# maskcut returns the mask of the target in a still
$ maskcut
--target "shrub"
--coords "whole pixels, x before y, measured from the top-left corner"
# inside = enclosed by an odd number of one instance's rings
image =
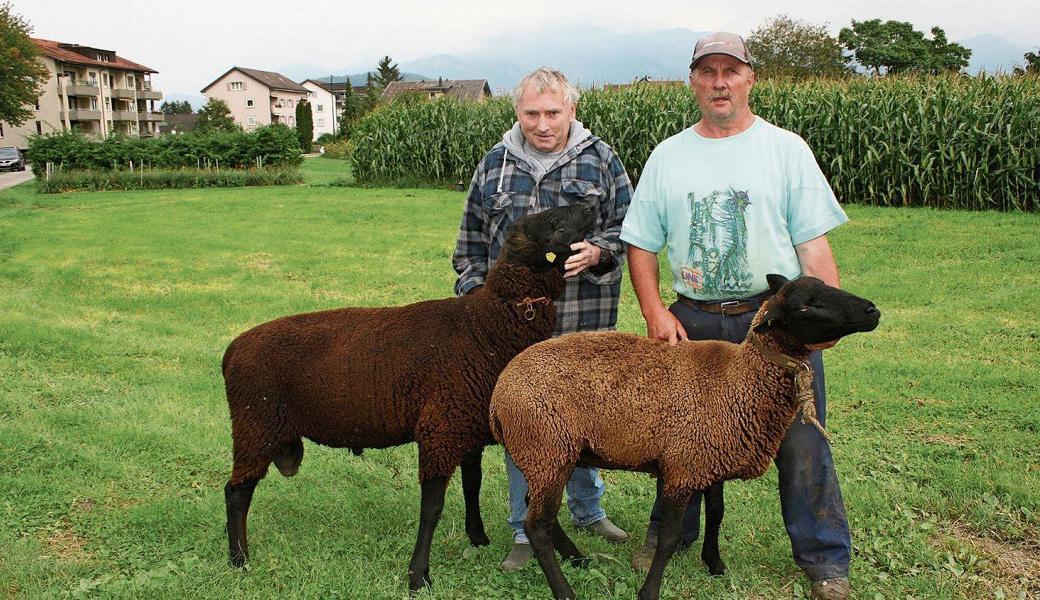
[[[324,156],[329,158],[350,159],[352,144],[348,139],[342,139],[340,140],[326,145]]]
[[[302,183],[302,177],[295,167],[247,169],[137,169],[133,172],[126,170],[62,170],[47,177],[37,179],[37,190],[42,193],[52,193],[76,191],[115,191],[161,189],[170,189],[286,185]]]
[[[155,168],[175,168],[213,166],[218,165],[222,168],[243,168],[256,167],[258,158],[263,166],[298,166],[303,161],[295,131],[284,125],[273,125],[258,128],[250,132],[237,131],[233,132],[198,133],[142,138],[112,135],[100,140],[90,138],[74,132],[63,132],[30,137],[28,157],[37,178],[43,178],[48,162],[63,169],[106,171],[127,168],[132,161],[136,167],[142,165]]]

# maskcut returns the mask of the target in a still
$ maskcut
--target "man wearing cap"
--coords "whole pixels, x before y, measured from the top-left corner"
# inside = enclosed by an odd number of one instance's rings
[[[703,115],[696,124],[659,144],[646,163],[622,227],[621,239],[628,244],[629,270],[649,337],[674,343],[691,338],[742,341],[762,300],[769,294],[765,274],[778,273],[792,279],[802,274],[814,276],[833,286],[839,286],[838,270],[825,233],[848,221],[808,146],[798,135],[775,126],[755,115],[749,107],[749,93],[755,82],[752,59],[741,36],[720,32],[703,37],[695,45],[689,80]],[[846,515],[829,447],[815,427],[795,421],[788,430],[777,458],[781,507],[796,563],[813,581],[812,598],[831,600],[848,598],[848,569],[851,545]],[[648,569],[657,545],[658,524],[664,512],[683,511],[684,507],[668,505],[660,481],[645,544],[632,558],[633,567]],[[667,246],[677,300],[666,308],[659,291],[657,253]],[[825,417],[824,373],[821,351],[831,343],[816,346],[811,359],[815,400],[821,424]],[[700,493],[685,507],[680,548],[690,545],[698,536]],[[721,511],[721,488],[717,500]]]

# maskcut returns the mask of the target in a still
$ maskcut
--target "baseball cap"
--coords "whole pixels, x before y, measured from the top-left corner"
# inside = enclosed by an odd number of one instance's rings
[[[742,37],[736,34],[725,32],[715,32],[701,38],[696,42],[690,67],[691,71],[700,58],[713,54],[725,54],[733,57],[749,65],[752,65],[752,58]]]

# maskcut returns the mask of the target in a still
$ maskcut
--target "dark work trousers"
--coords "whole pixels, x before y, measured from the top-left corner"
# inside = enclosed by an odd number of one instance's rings
[[[810,424],[803,424],[797,415],[785,436],[775,461],[779,477],[779,491],[782,515],[790,539],[795,563],[813,580],[848,576],[851,545],[848,523],[830,448],[823,436]],[[744,340],[756,311],[734,316],[726,316],[704,312],[677,302],[668,309],[680,320],[690,340],[723,340],[738,343]],[[702,494],[698,492],[690,501],[683,519],[680,547],[687,546],[697,539],[699,532],[699,517]],[[822,352],[816,351],[810,357],[814,374],[813,385],[818,420],[825,426],[826,408]],[[661,517],[662,482],[658,478],[657,493],[652,513],[649,533],[655,534]]]

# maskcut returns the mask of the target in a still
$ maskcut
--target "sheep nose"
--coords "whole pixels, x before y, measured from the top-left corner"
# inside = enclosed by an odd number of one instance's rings
[[[878,315],[879,311],[875,305],[871,304],[865,311],[867,315],[871,316]]]

